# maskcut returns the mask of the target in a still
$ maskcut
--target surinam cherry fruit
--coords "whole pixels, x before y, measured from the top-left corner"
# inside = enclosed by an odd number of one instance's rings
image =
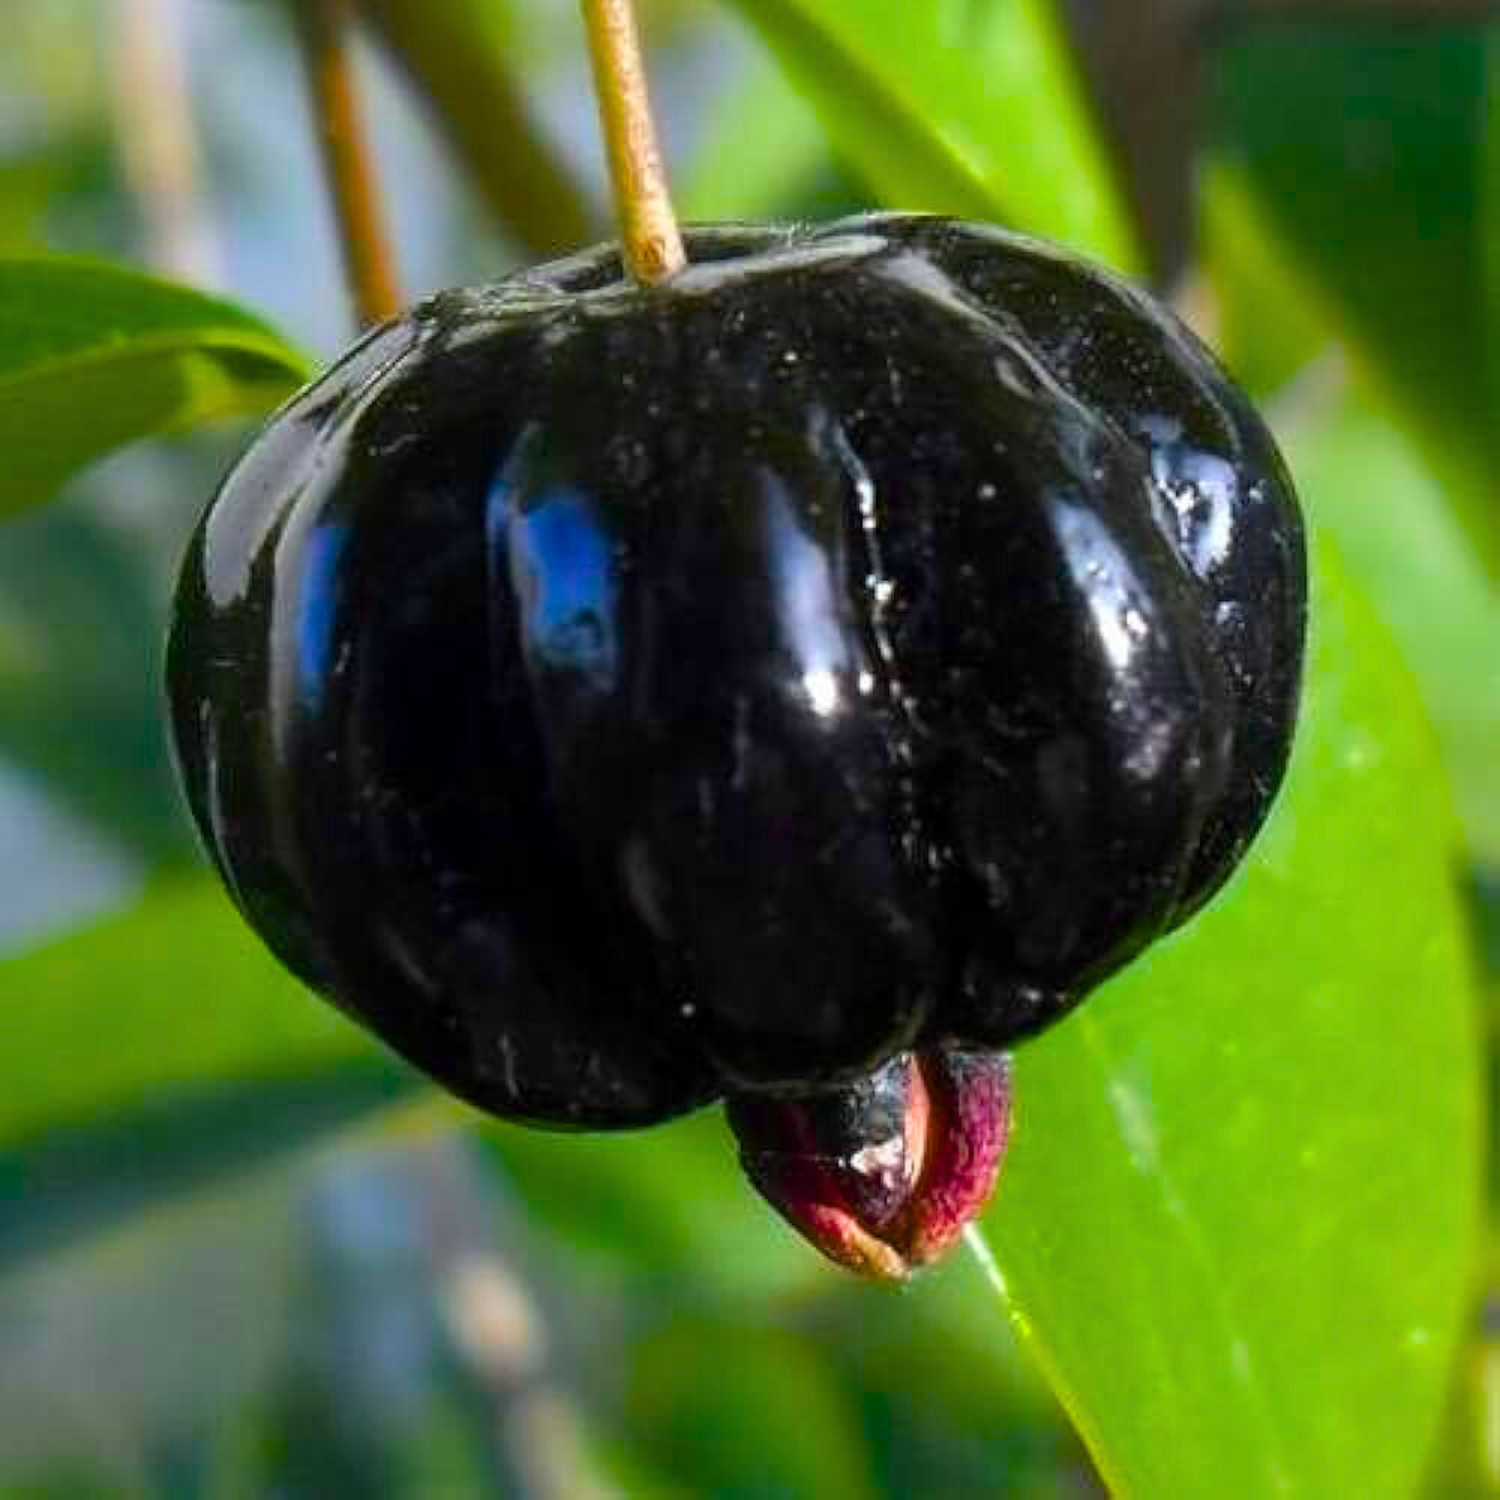
[[[891,1277],[943,1250],[989,1195],[1009,1127],[1008,1048],[1063,1016],[1106,977],[1201,906],[1233,871],[1272,803],[1293,736],[1304,626],[1304,544],[1291,482],[1260,419],[1192,335],[1145,295],[1059,251],[978,224],[883,214],[815,228],[721,227],[687,233],[688,268],[650,289],[632,284],[608,246],[479,289],[443,293],[371,335],[277,415],[226,480],[195,536],[182,573],[168,659],[175,739],[193,813],[234,900],[281,961],[418,1066],[484,1111],[534,1124],[605,1129],[649,1125],[726,1096],[750,1178],[835,1259]]]

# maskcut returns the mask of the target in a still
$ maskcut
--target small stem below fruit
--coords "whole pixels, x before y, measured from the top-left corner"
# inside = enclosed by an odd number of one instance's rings
[[[626,263],[633,277],[645,286],[660,282],[686,265],[685,253],[671,203],[651,110],[639,36],[631,0],[581,0],[594,72],[595,84]]]
[[[352,28],[350,0],[302,0],[298,7],[308,86],[327,179],[338,224],[345,269],[360,321],[367,326],[395,316],[402,306],[391,245],[385,227],[376,170],[364,128],[351,46]]]
[[[899,1281],[945,1255],[984,1207],[993,1190],[1008,1143],[1013,1100],[1010,1064],[1005,1054],[930,1048],[899,1055],[861,1079],[799,1095],[729,1094],[725,1115],[739,1143],[741,1164],[752,1185],[798,1231],[829,1258],[874,1280]]]

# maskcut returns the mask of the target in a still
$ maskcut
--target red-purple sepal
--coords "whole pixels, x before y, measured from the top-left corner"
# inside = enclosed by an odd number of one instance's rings
[[[1009,1136],[1012,1113],[1011,1069],[1006,1055],[934,1048],[900,1055],[856,1083],[804,1095],[738,1095],[728,1101],[728,1118],[740,1144],[742,1166],[756,1189],[806,1238],[834,1261],[876,1279],[901,1280],[947,1253],[993,1192]]]

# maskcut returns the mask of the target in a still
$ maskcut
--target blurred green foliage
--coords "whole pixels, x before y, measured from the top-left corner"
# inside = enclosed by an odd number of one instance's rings
[[[262,414],[308,377],[308,362],[267,326],[231,304],[118,267],[73,259],[11,257],[0,261],[0,445],[8,459],[0,478],[0,516],[45,501],[79,468],[142,436],[175,432],[243,414]]]
[[[1496,504],[1496,477],[1500,472],[1500,368],[1496,365],[1494,183],[1500,156],[1493,125],[1500,78],[1493,27],[1375,30],[1364,35],[1322,24],[1266,27],[1237,40],[1222,53],[1215,103],[1215,148],[1246,172],[1274,232],[1286,241],[1302,273],[1336,304],[1341,340],[1388,395],[1398,420],[1418,443],[1492,578],[1500,577],[1500,504]]]
[[[1500,534],[1500,23],[1336,19],[1256,24],[1253,4],[1203,35],[1198,252],[1183,303],[1263,402],[1291,456],[1322,556],[1306,718],[1287,792],[1247,868],[1211,909],[1018,1058],[1021,1129],[986,1231],[1007,1296],[964,1256],[897,1296],[848,1282],[813,1259],[745,1190],[716,1113],[640,1136],[567,1138],[474,1123],[275,968],[189,854],[161,735],[156,659],[170,569],[218,451],[198,444],[109,465],[53,502],[61,481],[126,443],[270,407],[304,367],[260,313],[78,254],[138,259],[152,208],[119,160],[131,116],[103,88],[131,6],[31,0],[1,57],[0,265],[0,509],[26,513],[0,533],[0,754],[158,877],[143,897],[89,926],[0,957],[0,1491],[33,1494],[1085,1495],[1107,1481],[1137,1494],[1481,1494],[1499,1484],[1483,1439],[1483,1371],[1497,1352],[1472,1294],[1477,1273],[1496,1296],[1495,1237],[1481,1222],[1481,1162],[1497,1065],[1495,950],[1475,944],[1462,901],[1500,910],[1500,616],[1493,584]],[[680,201],[691,216],[783,216],[883,203],[998,218],[1132,267],[1146,262],[1056,7],[1041,0],[743,0],[734,8],[680,0],[647,7],[661,93],[675,106]],[[560,119],[589,125],[573,28],[549,0],[463,0],[440,18],[468,47],[467,79],[404,60],[457,152],[484,152],[472,80],[504,81],[544,143]],[[289,97],[297,83],[288,30],[270,8],[243,7],[246,43]],[[485,200],[512,244],[540,243],[555,220],[522,182]],[[569,171],[570,213],[587,214],[589,169],[560,139],[508,159],[515,175]],[[196,107],[210,147],[249,130],[198,77]],[[386,47],[432,23],[420,0],[379,0]],[[215,182],[226,235],[243,184]],[[376,126],[400,96],[383,73]]]

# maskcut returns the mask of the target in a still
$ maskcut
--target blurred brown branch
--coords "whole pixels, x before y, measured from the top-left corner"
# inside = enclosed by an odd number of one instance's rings
[[[538,129],[506,61],[483,0],[360,0],[362,10],[393,56],[425,98],[443,132],[498,219],[530,255],[546,256],[601,238],[603,224],[557,151]]]
[[[347,275],[361,322],[370,325],[394,316],[402,307],[394,256],[386,229],[375,165],[366,135],[352,53],[353,31],[350,0],[302,0],[297,6],[312,110],[322,152],[325,175],[333,199]]]

